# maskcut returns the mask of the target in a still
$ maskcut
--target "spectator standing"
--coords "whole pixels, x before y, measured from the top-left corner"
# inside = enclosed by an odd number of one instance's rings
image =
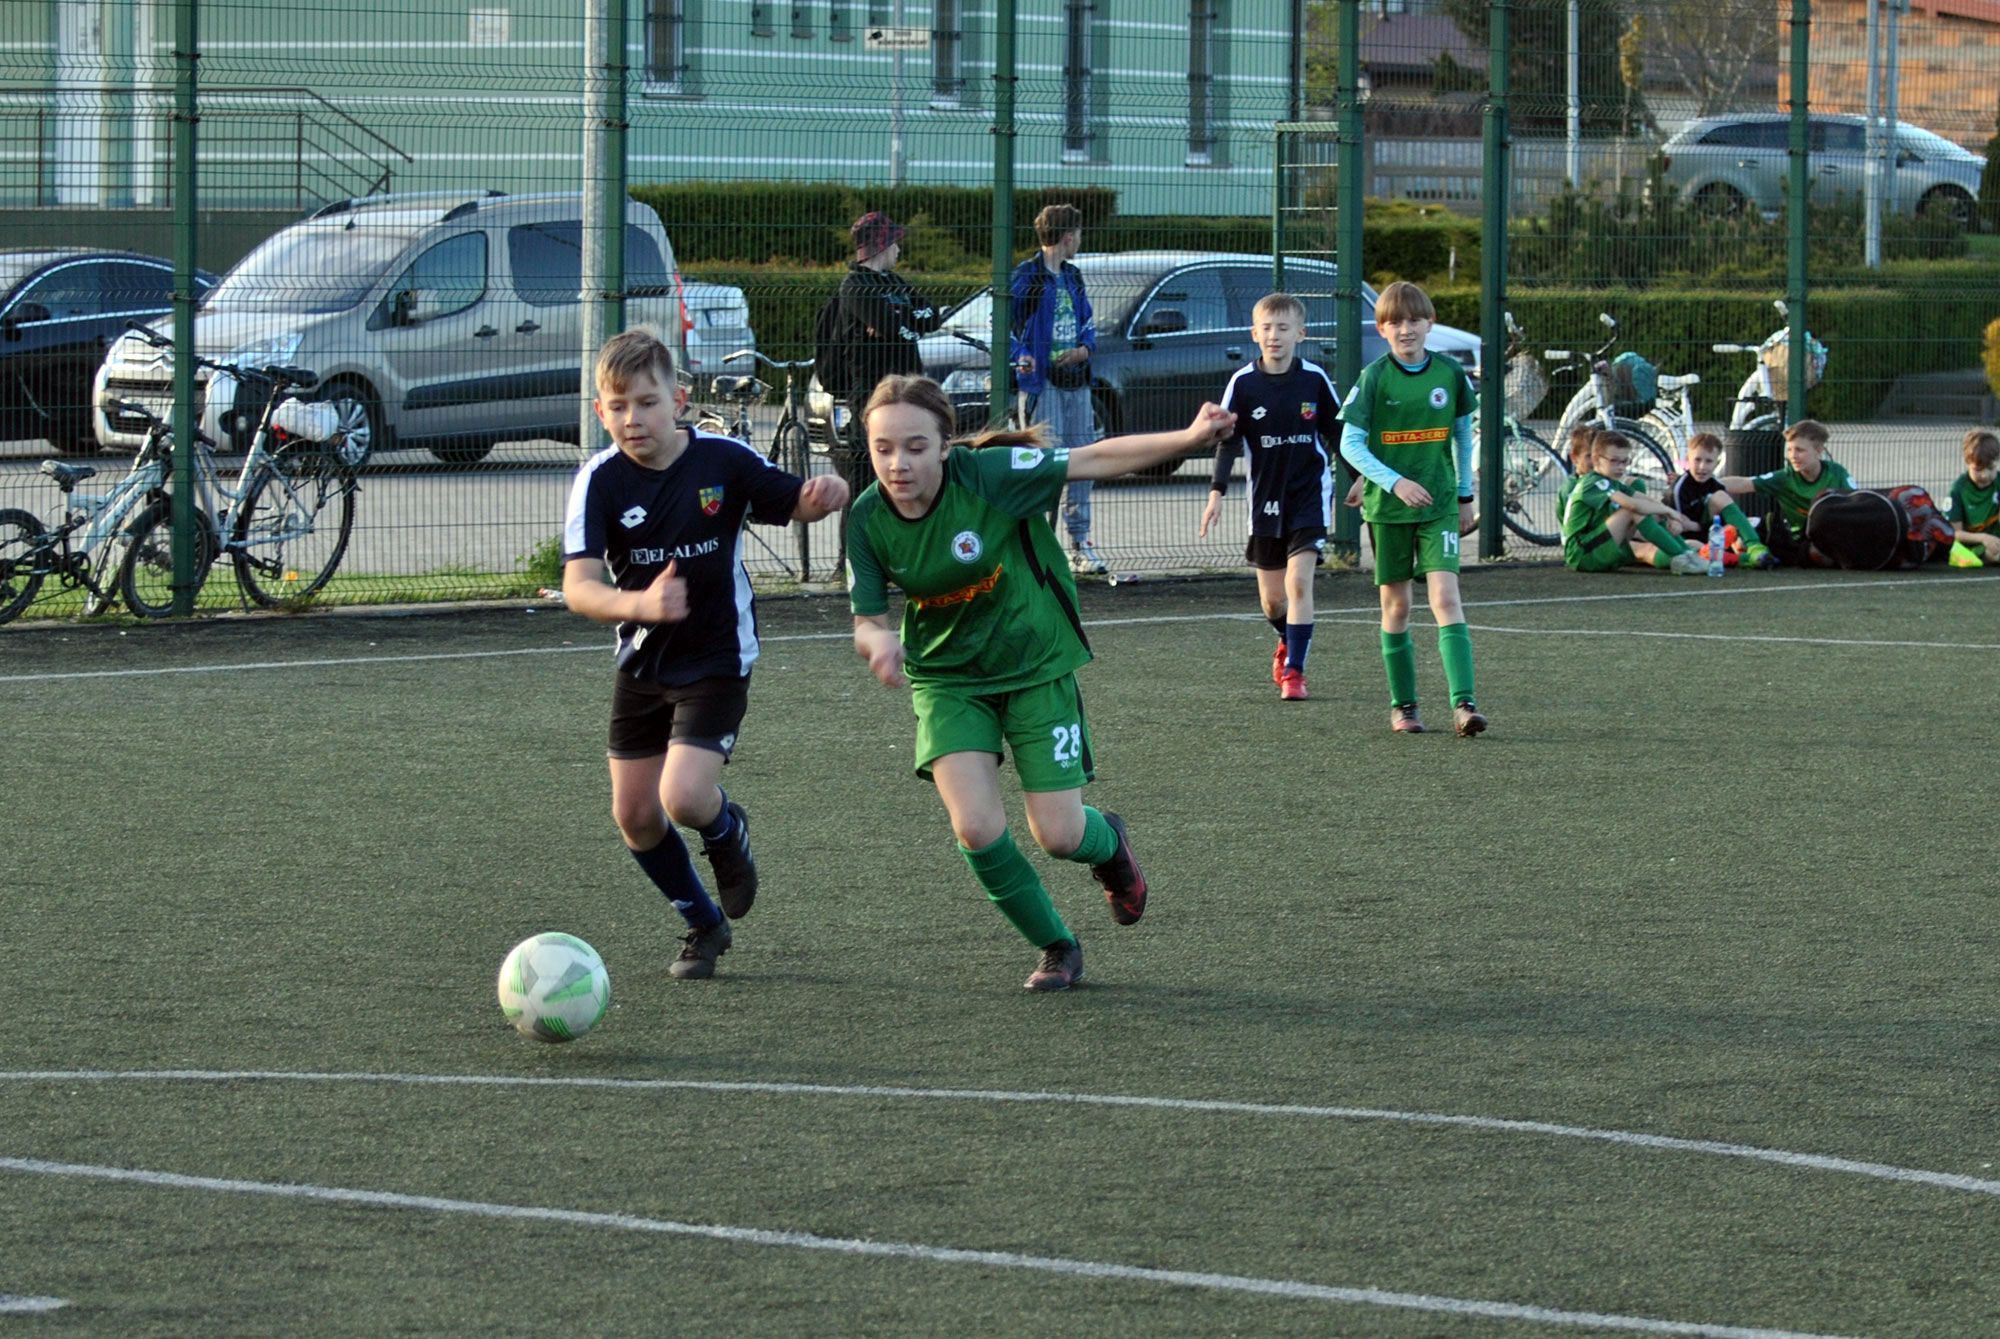
[[[1096,329],[1082,274],[1072,262],[1081,245],[1083,214],[1074,204],[1046,205],[1033,221],[1040,250],[1016,267],[1011,280],[1010,361],[1024,404],[1026,424],[1046,424],[1051,444],[1058,449],[1079,449],[1096,441],[1090,387],[1090,360],[1096,344]],[[1102,574],[1108,569],[1090,542],[1092,480],[1080,478],[1067,482],[1060,511],[1069,540],[1070,566],[1075,573]]]
[[[860,413],[879,380],[890,375],[920,375],[923,371],[918,339],[940,328],[944,312],[895,271],[906,229],[885,213],[871,210],[855,220],[850,229],[855,255],[840,288],[836,338],[846,346],[850,385],[825,388],[848,408],[847,446],[836,463],[855,494],[873,480]]]

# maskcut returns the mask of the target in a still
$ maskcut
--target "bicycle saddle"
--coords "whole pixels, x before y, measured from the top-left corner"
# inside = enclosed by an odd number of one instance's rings
[[[50,477],[63,492],[68,492],[81,482],[95,476],[99,472],[95,467],[85,466],[72,466],[53,460],[43,460],[40,466],[41,472]]]
[[[760,398],[768,388],[754,376],[743,376],[723,375],[713,378],[713,387],[716,394],[724,397],[748,400]]]
[[[265,374],[280,384],[299,385],[310,385],[318,380],[317,374],[311,370],[295,365],[268,365],[263,369]]]

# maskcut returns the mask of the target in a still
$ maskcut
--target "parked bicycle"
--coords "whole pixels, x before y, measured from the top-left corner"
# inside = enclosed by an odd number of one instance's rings
[[[62,494],[61,519],[50,526],[27,509],[0,509],[0,623],[13,619],[34,602],[45,583],[53,580],[59,589],[84,591],[83,612],[91,616],[115,605],[122,566],[129,553],[129,532],[136,519],[150,511],[167,476],[172,443],[164,432],[146,436],[127,475],[106,493],[76,493],[78,485],[100,473],[95,467],[44,459],[39,468]],[[137,407],[119,400],[113,406],[121,412],[136,411]]]
[[[1788,397],[1790,338],[1788,306],[1782,298],[1772,303],[1779,316],[1787,322],[1759,344],[1718,343],[1711,346],[1713,352],[1728,354],[1754,354],[1758,363],[1738,392],[1728,425],[1732,431],[1780,431],[1784,426],[1784,402]],[[1820,383],[1829,355],[1827,347],[1808,332],[1806,338],[1808,357],[1806,384],[1808,389]]]
[[[812,360],[779,362],[756,350],[740,349],[721,360],[726,364],[752,359],[783,377],[784,387],[780,411],[764,454],[776,466],[804,479],[812,475],[812,448],[805,424],[802,378],[810,375]],[[771,386],[753,375],[718,375],[712,379],[712,394],[732,406],[728,414],[714,409],[706,410],[697,421],[707,430],[755,445],[751,406],[764,402]],[[811,556],[810,529],[805,522],[794,522],[797,559],[796,579],[810,581]]]
[[[236,369],[235,374],[271,382],[274,402],[263,414],[233,488],[224,481],[215,464],[213,447],[198,436],[195,447],[195,588],[198,592],[216,561],[227,554],[245,599],[262,608],[293,608],[322,589],[336,572],[350,540],[358,481],[340,456],[337,412],[330,406],[284,397],[294,386],[316,382],[316,376],[297,368]],[[128,609],[143,617],[165,617],[173,609],[172,498],[162,493],[130,529],[128,551],[120,570],[119,593]],[[142,409],[149,435],[170,436],[167,424]],[[171,450],[166,461],[171,478]]]
[[[1523,347],[1524,333],[1510,312],[1505,314],[1508,341],[1503,374],[1504,404],[1501,497],[1501,519],[1506,528],[1528,543],[1547,546],[1561,542],[1561,519],[1556,505],[1562,479],[1570,472],[1567,460],[1551,448],[1548,442],[1522,422],[1543,402],[1550,388],[1549,379],[1539,360]],[[1475,471],[1484,454],[1479,450],[1481,414],[1474,413]],[[1475,478],[1475,503],[1484,499]]]
[[[1555,438],[1566,447],[1571,432],[1579,423],[1616,431],[1632,441],[1634,448],[1630,477],[1642,481],[1656,497],[1675,472],[1674,459],[1657,435],[1659,426],[1647,427],[1639,418],[1653,407],[1640,398],[1658,389],[1633,386],[1622,389],[1614,383],[1613,362],[1606,356],[1618,340],[1618,322],[1608,313],[1600,313],[1599,321],[1610,331],[1606,341],[1588,354],[1560,349],[1545,350],[1544,357],[1561,365],[1556,372],[1582,372],[1585,378],[1559,419]],[[1641,360],[1627,360],[1624,367],[1637,370]]]

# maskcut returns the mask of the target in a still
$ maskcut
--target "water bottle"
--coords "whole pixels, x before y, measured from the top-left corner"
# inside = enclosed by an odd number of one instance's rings
[[[1708,574],[1712,579],[1724,576],[1726,539],[1724,521],[1718,513],[1712,519],[1708,542]]]

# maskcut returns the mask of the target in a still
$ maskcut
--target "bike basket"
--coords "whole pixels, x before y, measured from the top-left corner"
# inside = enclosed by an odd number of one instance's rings
[[[1790,342],[1789,329],[1772,334],[1760,347],[1759,357],[1770,373],[1772,398],[1782,401],[1788,399]],[[1809,390],[1820,383],[1828,358],[1827,347],[1807,332],[1806,339],[1808,354],[1805,384]]]
[[[333,405],[323,402],[310,402],[293,399],[280,403],[272,412],[270,425],[289,436],[317,443],[329,442],[340,430],[339,414]]]
[[[1625,352],[1616,356],[1610,366],[1610,383],[1615,412],[1624,417],[1638,417],[1653,408],[1658,396],[1658,375],[1656,367],[1637,353]]]
[[[1508,414],[1518,420],[1528,419],[1550,391],[1550,380],[1540,361],[1534,355],[1523,352],[1513,356],[1506,364],[1504,379],[1504,397]]]

